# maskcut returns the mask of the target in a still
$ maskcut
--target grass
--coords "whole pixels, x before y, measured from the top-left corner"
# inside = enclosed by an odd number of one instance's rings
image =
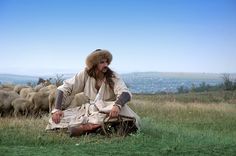
[[[146,155],[221,155],[236,155],[236,103],[232,103],[235,99],[231,97],[225,100],[219,101],[201,101],[201,96],[205,98],[210,93],[206,93],[201,95],[190,94],[186,99],[190,99],[187,103],[185,98],[188,94],[183,94],[175,95],[175,100],[166,97],[170,95],[134,95],[132,102],[129,103],[133,110],[141,116],[142,120],[141,131],[126,137],[119,137],[115,135],[109,138],[101,135],[87,135],[77,138],[70,138],[65,132],[52,133],[44,132],[48,119],[47,115],[40,119],[28,118],[0,118],[0,156],[17,155]],[[211,93],[212,99],[217,98],[224,99],[224,94]],[[195,98],[195,102],[191,98]],[[199,99],[197,101],[195,97]]]

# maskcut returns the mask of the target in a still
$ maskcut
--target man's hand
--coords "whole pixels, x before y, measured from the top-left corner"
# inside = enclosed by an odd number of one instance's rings
[[[60,123],[61,117],[63,116],[63,112],[60,110],[52,114],[52,118],[53,122],[57,123],[56,124]]]
[[[120,110],[119,106],[115,105],[113,105],[111,112],[110,110],[109,118],[114,118],[118,117],[118,116],[120,112]]]

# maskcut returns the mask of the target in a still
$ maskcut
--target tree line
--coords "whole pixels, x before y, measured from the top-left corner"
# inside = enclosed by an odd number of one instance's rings
[[[182,93],[195,92],[199,92],[214,91],[218,91],[223,90],[228,91],[232,91],[236,90],[236,79],[232,79],[230,75],[231,74],[222,74],[222,75],[221,79],[222,77],[223,82],[217,85],[213,85],[207,84],[204,82],[202,82],[199,86],[195,86],[193,83],[191,88],[190,88],[183,86],[178,87],[177,90],[178,93]]]

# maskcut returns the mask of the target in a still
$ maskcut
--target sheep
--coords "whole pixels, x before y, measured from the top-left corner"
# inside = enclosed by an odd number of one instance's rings
[[[33,91],[33,92],[28,93],[26,97],[26,99],[32,102],[33,100],[33,96],[37,93]]]
[[[0,90],[0,116],[5,115],[11,115],[13,110],[13,108],[11,104],[12,101],[17,98],[20,97],[15,91],[6,91]]]
[[[34,89],[37,93],[41,88],[45,87],[43,85],[43,84],[39,84],[35,86]]]
[[[40,89],[44,88],[51,85],[51,81],[50,83],[51,78],[47,80],[45,80],[41,78],[39,78],[39,80],[37,84],[34,88],[34,89],[36,92],[40,91]]]
[[[89,98],[83,93],[85,92],[80,92],[82,93],[77,93],[74,97],[72,101],[71,100],[70,108],[72,108],[76,107],[81,106],[81,105],[89,102]]]
[[[55,102],[56,90],[53,90],[49,95],[48,99],[49,101],[49,114],[51,112]]]
[[[53,90],[57,89],[57,86],[55,85],[51,85],[53,84],[49,85],[40,89],[39,92],[51,92],[49,91]]]
[[[33,88],[29,87],[31,88],[25,88],[21,89],[20,94],[21,97],[26,98],[29,93],[34,91]]]
[[[29,88],[31,86],[21,85],[17,85],[14,87],[14,91],[19,94],[20,94],[20,91],[24,88]]]
[[[0,86],[0,90],[9,91],[13,91],[14,87],[14,84],[3,84],[1,85]]]
[[[30,110],[32,110],[34,106],[30,101],[24,98],[20,97],[21,98],[16,98],[16,99],[12,101],[11,105],[13,106],[14,111],[14,115],[16,118],[19,113],[20,112],[26,116],[24,117],[27,117]]]
[[[49,111],[49,102],[48,98],[49,94],[48,93],[40,92],[31,92],[31,94],[30,92],[26,98],[33,103],[34,107],[33,110],[33,114],[36,116],[38,116],[42,111],[47,112]]]

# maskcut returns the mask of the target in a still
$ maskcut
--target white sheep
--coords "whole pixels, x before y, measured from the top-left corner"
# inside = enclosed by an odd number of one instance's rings
[[[29,88],[31,86],[21,85],[17,85],[14,87],[14,91],[19,94],[20,94],[20,91],[24,88]]]
[[[40,89],[39,92],[50,92],[52,90],[56,90],[57,88],[57,86],[52,84],[50,85],[49,85]]]
[[[13,91],[15,86],[14,84],[3,84],[1,85],[0,86],[0,90],[9,91]]]
[[[15,98],[17,99],[13,100],[11,104],[12,104],[14,111],[14,116],[17,117],[17,116],[21,111],[24,116],[25,114],[25,117],[29,115],[28,114],[31,110],[32,112],[32,110],[34,106],[30,101],[24,98],[20,97],[21,98]]]
[[[81,106],[81,105],[89,102],[89,98],[82,92],[81,93],[77,93],[74,97],[69,107],[72,108],[76,107]]]
[[[28,94],[27,99],[32,102],[34,106],[33,110],[33,114],[36,116],[40,115],[40,113],[44,112],[48,112],[49,110],[49,102],[48,98],[49,94],[48,93],[40,92],[32,92]]]
[[[14,91],[6,91],[0,90],[0,116],[5,115],[11,115],[13,110],[13,108],[11,104],[13,100],[19,97],[21,97]]]
[[[20,92],[20,96],[23,98],[26,98],[27,96],[30,92],[34,92],[33,88],[29,87],[31,88],[22,88]]]

